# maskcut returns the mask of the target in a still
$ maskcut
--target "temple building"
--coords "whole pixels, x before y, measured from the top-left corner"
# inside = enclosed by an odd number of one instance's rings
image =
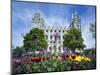
[[[48,45],[47,51],[51,52],[52,53],[56,52],[59,53],[59,52],[62,53],[64,48],[63,48],[64,34],[68,32],[66,31],[71,28],[74,28],[82,30],[81,29],[81,22],[79,17],[76,12],[72,13],[72,15],[71,24],[70,22],[68,29],[67,26],[62,26],[64,25],[60,26],[55,25],[51,26],[45,25],[45,20],[44,22],[43,16],[41,12],[42,11],[38,11],[36,12],[35,13],[32,19],[32,24],[33,28],[36,28],[43,29],[45,34],[45,38],[47,39]]]

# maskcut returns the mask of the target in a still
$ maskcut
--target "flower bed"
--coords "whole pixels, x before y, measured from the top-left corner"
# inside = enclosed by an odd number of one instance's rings
[[[46,56],[38,57],[27,56],[26,58],[26,56],[22,58],[20,62],[19,61],[16,63],[13,64],[15,65],[14,67],[14,73],[31,73],[46,72],[53,72],[57,71],[55,72],[60,71],[64,71],[77,70],[88,69],[90,68],[89,64],[90,65],[92,61],[92,58],[87,57],[84,55],[69,54],[66,55],[58,56],[53,55],[49,57]],[[17,67],[15,67],[16,66],[17,64]]]

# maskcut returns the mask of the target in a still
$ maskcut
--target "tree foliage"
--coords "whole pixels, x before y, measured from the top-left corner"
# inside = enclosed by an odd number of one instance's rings
[[[78,29],[71,29],[69,30],[68,30],[66,34],[64,36],[64,47],[67,47],[73,49],[71,50],[75,50],[75,48],[82,48],[82,50],[85,46],[83,43],[84,40],[83,39],[81,35],[81,31]]]
[[[19,58],[22,54],[26,52],[27,51],[23,48],[25,47],[20,47],[16,46],[18,47],[14,48],[12,52],[13,52],[13,57],[15,58]]]
[[[41,29],[36,28],[32,29],[29,33],[27,33],[25,37],[24,35],[24,42],[23,40],[25,49],[33,48],[31,49],[36,50],[38,50],[42,48],[47,48],[47,43],[44,33],[45,32]]]

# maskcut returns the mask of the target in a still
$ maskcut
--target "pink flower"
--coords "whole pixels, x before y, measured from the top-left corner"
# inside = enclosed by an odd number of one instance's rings
[[[21,63],[21,60],[19,59],[14,59],[14,63],[18,65],[22,64]]]

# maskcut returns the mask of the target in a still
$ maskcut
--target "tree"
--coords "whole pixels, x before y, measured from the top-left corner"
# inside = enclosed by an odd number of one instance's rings
[[[28,33],[24,36],[24,40],[23,43],[24,41],[24,46],[26,50],[30,48],[32,48],[34,50],[38,50],[42,48],[47,48],[47,43],[44,33],[45,32],[41,29],[35,28],[33,29]]]
[[[12,52],[13,52],[13,56],[14,58],[18,58],[21,57],[22,54],[26,52],[27,51],[23,48],[25,47],[20,47],[16,46],[18,47],[14,48]]]
[[[68,30],[66,34],[64,36],[64,47],[67,47],[73,50],[75,50],[75,48],[82,48],[82,50],[85,46],[83,43],[84,40],[83,39],[81,35],[81,31],[79,29],[75,29],[73,28],[69,30]]]

